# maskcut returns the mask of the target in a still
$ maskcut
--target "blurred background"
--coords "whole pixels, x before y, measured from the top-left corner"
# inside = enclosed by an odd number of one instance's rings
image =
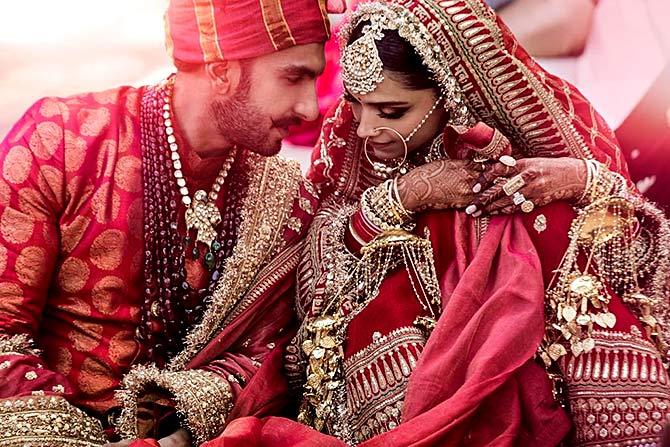
[[[543,66],[574,84],[589,98],[617,133],[639,187],[654,200],[665,206],[670,204],[670,43],[670,0],[487,0],[497,11],[527,49]],[[0,7],[0,135],[4,136],[29,105],[44,95],[64,96],[80,92],[101,90],[125,84],[138,85],[156,82],[173,70],[164,50],[163,33],[163,13],[168,0],[117,0],[110,2],[83,0],[23,0],[19,2],[3,1]],[[319,84],[322,112],[338,97],[341,88],[337,67],[338,49],[335,41],[328,44],[329,69]],[[285,153],[307,166],[310,149],[318,134],[318,123],[301,127],[286,143]],[[333,17],[337,29],[340,17]]]

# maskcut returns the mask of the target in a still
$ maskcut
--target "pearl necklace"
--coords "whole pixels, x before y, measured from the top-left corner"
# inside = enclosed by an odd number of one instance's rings
[[[216,204],[219,192],[224,184],[237,153],[237,147],[233,148],[225,161],[214,182],[208,195],[204,190],[199,190],[191,197],[182,171],[182,167],[177,140],[174,134],[171,100],[174,86],[174,76],[167,80],[163,109],[164,126],[173,167],[173,174],[176,180],[182,202],[187,208],[185,215],[187,233],[194,228],[196,232],[196,242],[202,242],[210,248],[217,237],[216,227],[222,220],[221,214]]]

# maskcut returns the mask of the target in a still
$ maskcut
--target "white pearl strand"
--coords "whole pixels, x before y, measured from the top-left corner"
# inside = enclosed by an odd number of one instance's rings
[[[174,81],[168,81],[167,92],[164,97],[163,114],[165,130],[170,151],[171,158],[174,170],[173,174],[176,180],[181,196],[182,203],[188,207],[193,203],[182,171],[182,165],[179,153],[179,148],[174,132],[171,102],[171,98]],[[208,197],[210,201],[215,202],[221,189],[225,182],[237,152],[237,148],[233,147],[229,156],[225,161],[214,182],[211,190],[207,196],[206,191],[198,190],[195,199],[202,201]]]

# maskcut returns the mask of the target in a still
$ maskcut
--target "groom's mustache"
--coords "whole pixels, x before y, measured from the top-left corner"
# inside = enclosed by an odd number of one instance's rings
[[[283,128],[287,128],[291,126],[298,125],[302,123],[302,119],[299,118],[295,116],[291,116],[291,117],[282,118],[277,120],[273,120],[273,123],[274,127]]]

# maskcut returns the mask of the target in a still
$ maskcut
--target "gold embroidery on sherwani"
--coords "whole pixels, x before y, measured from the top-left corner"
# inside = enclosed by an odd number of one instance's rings
[[[71,131],[65,129],[64,136],[64,162],[65,170],[69,172],[75,172],[80,169],[86,156],[88,146],[85,139]]]
[[[117,397],[124,407],[118,423],[119,431],[127,438],[134,439],[139,436],[137,428],[137,414],[139,397],[150,385],[155,385],[169,391],[175,398],[177,411],[184,417],[189,429],[198,445],[213,438],[222,430],[225,425],[228,414],[233,405],[230,384],[222,377],[212,372],[199,370],[191,370],[172,372],[160,370],[153,365],[142,365],[134,368],[123,379],[124,390],[117,393]]]
[[[91,262],[97,267],[102,270],[111,271],[116,269],[120,266],[127,251],[127,240],[126,236],[122,231],[114,229],[110,229],[104,231],[97,236],[93,242],[90,249]]]
[[[39,287],[42,276],[47,272],[46,253],[42,247],[30,246],[22,250],[16,260],[15,266],[17,278],[24,284],[30,287]]]
[[[90,269],[84,261],[75,257],[68,257],[62,264],[58,276],[58,283],[63,291],[74,294],[80,292],[84,287],[90,276]]]
[[[283,235],[292,209],[298,196],[301,176],[298,164],[279,157],[266,158],[249,153],[250,168],[248,193],[243,202],[241,214],[242,218],[238,241],[231,256],[226,262],[222,276],[216,286],[211,302],[206,309],[201,322],[192,328],[186,337],[184,349],[173,358],[166,370],[160,370],[153,366],[136,366],[123,378],[124,389],[117,394],[124,407],[119,423],[119,429],[129,437],[137,436],[137,405],[139,396],[146,386],[154,384],[173,393],[178,403],[177,409],[187,419],[189,428],[199,443],[210,439],[223,429],[228,413],[232,407],[232,397],[228,382],[214,373],[194,370],[184,370],[189,361],[224,327],[245,309],[273,283],[296,266],[299,244],[285,251]]]
[[[2,275],[5,271],[7,266],[8,260],[8,252],[7,248],[3,245],[0,245],[0,275]]]
[[[27,215],[12,208],[6,207],[0,218],[0,233],[5,240],[14,244],[24,244],[32,237],[34,229],[34,223],[30,216]]]
[[[105,131],[111,122],[111,115],[110,110],[104,107],[98,108],[82,108],[79,112],[77,116],[78,121],[81,123],[79,131],[82,135],[90,137],[96,137]]]
[[[0,447],[23,447],[27,446],[40,447],[99,447],[107,442],[100,422],[73,406],[61,397],[36,395],[32,397],[0,400],[0,433],[3,437],[0,441]]]
[[[69,119],[69,108],[62,102],[56,100],[52,98],[48,98],[43,101],[40,107],[39,112],[43,117],[49,118],[60,115],[62,118],[63,122],[67,122]]]
[[[232,255],[227,261],[222,275],[214,291],[212,301],[204,313],[202,321],[191,330],[185,339],[185,348],[170,363],[170,370],[181,370],[214,335],[224,321],[249,289],[254,278],[272,253],[281,242],[281,235],[292,208],[299,186],[301,176],[298,164],[279,157],[265,158],[250,153],[252,169],[250,175],[250,185],[242,207],[242,221],[239,238]]]
[[[59,124],[49,121],[36,124],[36,130],[31,136],[29,140],[29,145],[32,152],[36,157],[43,160],[47,160],[54,156],[58,148],[63,142],[63,129]]]

